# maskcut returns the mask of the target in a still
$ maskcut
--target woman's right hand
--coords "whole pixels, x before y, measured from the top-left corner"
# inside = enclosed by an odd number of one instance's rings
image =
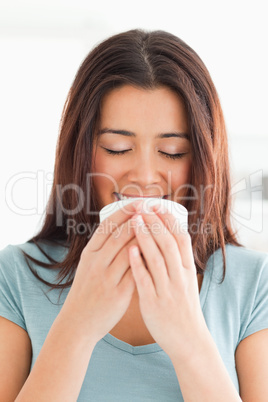
[[[129,305],[136,286],[129,263],[128,248],[133,244],[138,244],[135,235],[129,219],[136,213],[135,209],[136,201],[119,210],[103,221],[98,227],[82,252],[73,283],[62,309],[62,313],[67,311],[67,315],[73,322],[76,327],[81,329],[81,336],[89,337],[90,340],[96,343],[104,336],[115,326],[125,313]]]

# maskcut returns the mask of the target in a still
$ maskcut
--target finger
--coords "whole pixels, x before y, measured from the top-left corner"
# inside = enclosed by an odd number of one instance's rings
[[[135,237],[135,233],[131,224],[130,220],[123,224],[110,234],[107,240],[102,247],[102,262],[106,267],[110,266],[122,248],[124,248],[129,241]]]
[[[114,260],[108,268],[106,273],[108,281],[113,284],[114,288],[115,287],[119,284],[122,279],[122,278],[125,273],[130,267],[129,253],[128,251],[129,247],[134,245],[138,245],[136,237],[134,235],[134,238],[127,243],[120,251],[117,255]]]
[[[165,262],[164,258],[157,245],[153,238],[151,233],[145,225],[141,215],[135,215],[131,220],[133,221],[135,233],[139,244],[140,249],[144,257],[153,280],[156,290],[157,294],[160,295],[166,290],[169,279]]]
[[[130,263],[133,275],[137,288],[140,299],[156,296],[155,286],[154,286],[151,275],[149,273],[144,264],[138,246],[132,246],[129,250],[129,255]]]
[[[177,243],[174,237],[162,221],[154,212],[150,214],[143,214],[145,224],[149,227],[151,235],[158,247],[163,257],[168,275],[171,281],[172,280],[178,277],[179,272],[183,269],[183,265],[181,256],[179,248]]]
[[[153,210],[163,223],[169,230],[175,239],[179,249],[182,263],[183,267],[190,269],[196,270],[192,248],[191,237],[189,233],[184,226],[181,226],[177,218],[165,208],[163,207],[160,208],[154,205]]]
[[[85,248],[85,255],[88,251],[90,252],[99,250],[103,245],[106,241],[112,232],[118,229],[120,225],[127,221],[135,212],[135,205],[137,205],[139,201],[135,201],[132,203],[130,203],[115,212],[107,218],[102,221],[87,244]]]
[[[121,281],[119,285],[119,289],[118,289],[121,295],[122,296],[126,296],[133,293],[135,289],[136,286],[132,271],[130,267],[129,267]]]

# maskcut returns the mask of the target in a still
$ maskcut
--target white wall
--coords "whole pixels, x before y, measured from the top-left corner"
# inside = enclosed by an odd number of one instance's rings
[[[0,5],[0,46],[1,52],[0,75],[0,105],[1,109],[0,130],[0,213],[1,220],[0,249],[9,244],[22,243],[34,234],[40,221],[51,184],[55,149],[61,113],[67,93],[78,67],[92,46],[114,33],[138,27],[148,29],[165,29],[180,37],[196,50],[209,69],[221,99],[229,136],[234,186],[243,181],[248,187],[237,195],[233,215],[234,223],[239,229],[240,237],[247,246],[268,251],[268,202],[254,201],[256,193],[249,188],[250,177],[261,170],[263,176],[268,175],[268,166],[266,154],[268,147],[267,103],[268,83],[267,74],[268,68],[267,45],[268,32],[265,8],[265,1],[234,1],[216,2],[211,0],[197,1],[167,1],[159,3],[155,1],[100,1],[95,3],[87,1],[2,1]],[[26,210],[21,214],[16,206]]]

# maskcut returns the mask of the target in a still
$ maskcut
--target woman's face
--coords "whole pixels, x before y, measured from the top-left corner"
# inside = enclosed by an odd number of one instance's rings
[[[100,130],[97,134],[98,140],[93,144],[96,157],[93,166],[93,183],[99,202],[99,208],[115,201],[122,195],[136,197],[163,197],[183,204],[182,196],[186,194],[187,186],[190,182],[191,159],[192,157],[186,111],[181,98],[174,92],[166,87],[161,87],[151,90],[146,90],[126,85],[108,93],[103,99],[101,107],[100,124]]]

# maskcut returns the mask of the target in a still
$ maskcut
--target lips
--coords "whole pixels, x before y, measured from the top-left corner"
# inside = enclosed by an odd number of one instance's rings
[[[152,198],[167,199],[168,197],[168,195],[161,196],[157,195],[145,195],[139,196],[141,195],[124,194],[119,193],[115,192],[113,193],[117,200],[118,201],[123,199],[138,198]]]

